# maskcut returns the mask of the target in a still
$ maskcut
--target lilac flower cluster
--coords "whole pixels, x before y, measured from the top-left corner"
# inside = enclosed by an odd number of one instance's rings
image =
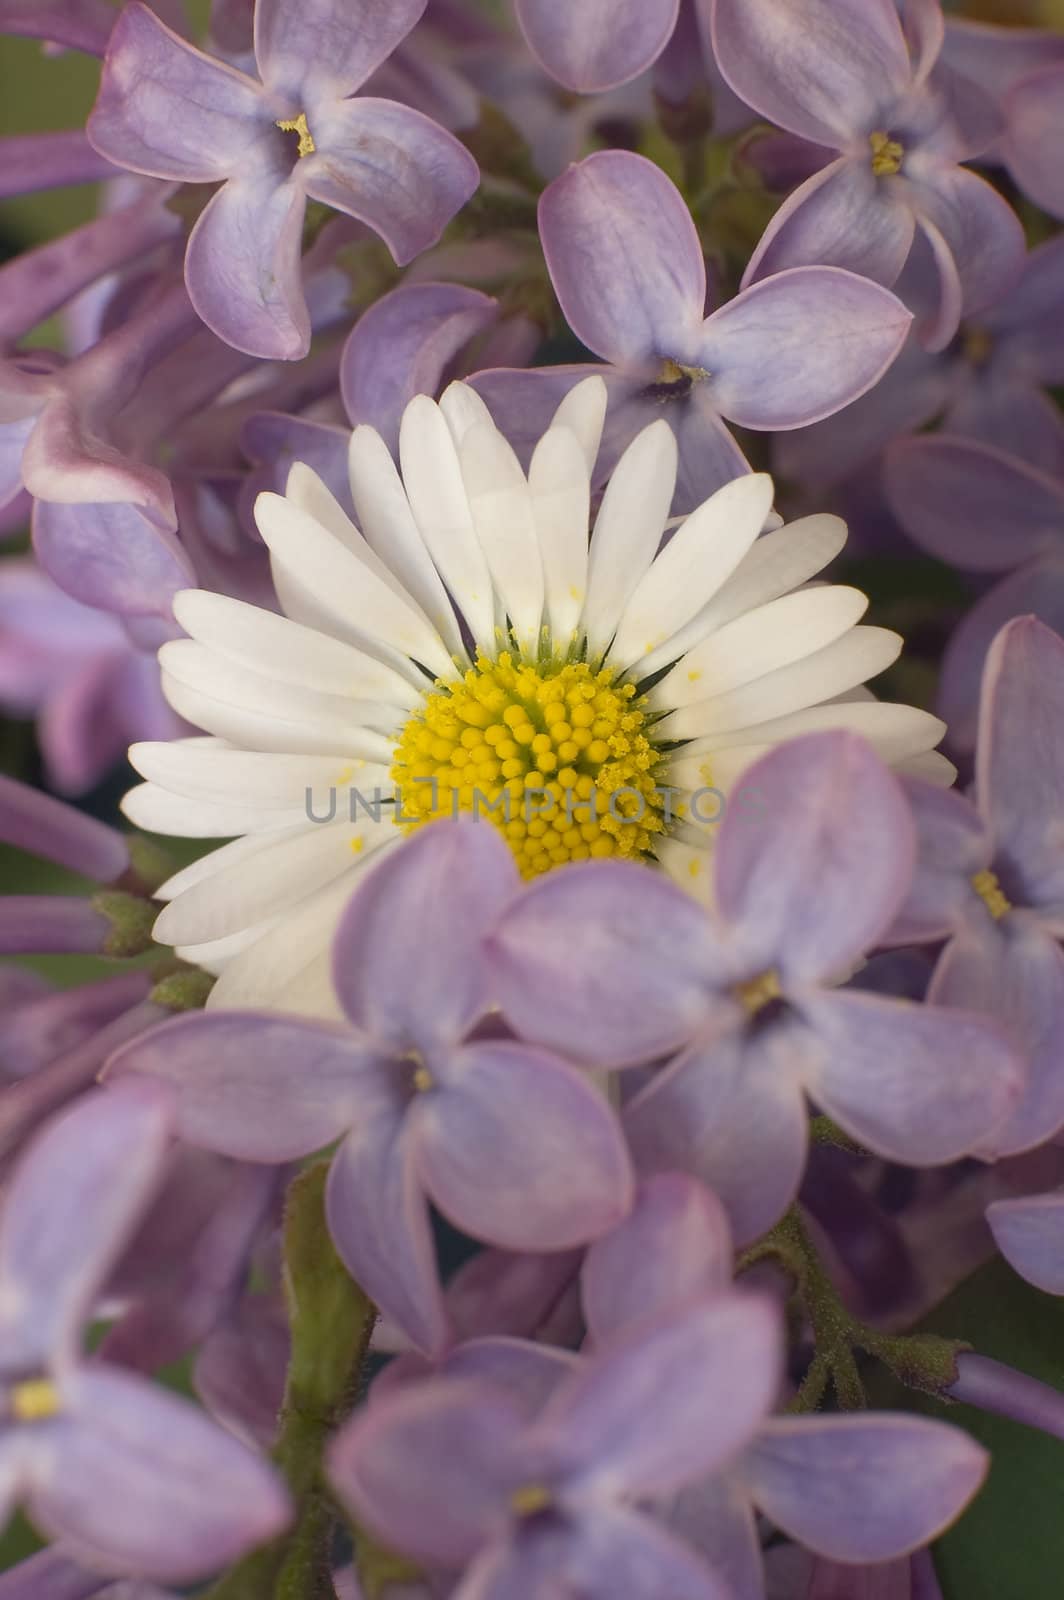
[[[35,728],[36,750],[0,782],[0,1223],[0,1511],[20,1552],[0,1565],[2,1600],[976,1600],[953,1563],[1023,1449],[999,1452],[986,1418],[1064,1440],[1059,1363],[1032,1359],[1029,1331],[1064,1295],[1064,459],[1063,34],[907,0],[217,0],[200,28],[185,0],[0,0],[0,33],[99,61],[86,127],[0,138],[0,196],[98,184],[97,215],[0,263],[0,705]],[[1012,1591],[1011,1549],[986,1592],[1050,1593],[1055,1558]],[[141,778],[111,815],[123,757]],[[1020,1293],[1041,1312],[1003,1315],[994,1297]]]

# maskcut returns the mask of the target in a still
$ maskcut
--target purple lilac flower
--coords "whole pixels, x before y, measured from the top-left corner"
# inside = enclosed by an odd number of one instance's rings
[[[8,559],[0,569],[0,706],[11,715],[37,717],[37,734],[50,786],[66,794],[78,794],[98,783],[138,738],[175,738],[183,727],[162,696],[156,657],[137,649],[114,616],[82,605],[55,586],[31,561]]]
[[[599,471],[606,474],[638,430],[664,414],[676,433],[681,451],[676,507],[686,511],[750,468],[722,419],[763,431],[802,427],[845,406],[876,384],[903,346],[911,316],[894,296],[865,279],[830,267],[806,268],[755,286],[705,318],[706,276],[701,246],[686,203],[664,173],[645,158],[623,151],[603,151],[572,167],[546,189],[540,203],[540,234],[551,278],[568,321],[577,336],[608,364],[481,372],[474,381],[503,431],[526,456],[562,398],[580,379],[597,372],[607,383],[610,401]]]
[[[736,93],[762,115],[791,132],[839,152],[837,159],[801,186],[778,212],[745,271],[745,285],[792,267],[831,262],[890,286],[897,280],[915,245],[933,260],[939,281],[938,313],[925,341],[932,350],[946,347],[962,319],[992,303],[1020,273],[1024,245],[1023,230],[1008,204],[985,180],[957,163],[974,156],[931,79],[943,42],[943,18],[938,0],[908,0],[901,19],[893,0],[714,0],[713,41],[722,72]]]
[[[983,682],[974,804],[958,794],[914,783],[909,787],[920,840],[915,883],[892,934],[899,943],[948,939],[932,978],[928,997],[940,1004],[975,1007],[1000,1019],[1025,1048],[1029,1064],[1027,1089],[1007,1122],[983,1145],[984,1152],[1003,1156],[1042,1144],[1064,1125],[1064,956],[1057,941],[1064,932],[1064,847],[1058,837],[1061,786],[1064,781],[1064,641],[1034,618],[1020,618],[1001,631],[988,654]]]
[[[479,943],[519,882],[512,853],[492,827],[446,821],[421,830],[370,870],[349,902],[334,943],[333,982],[349,1026],[316,1024],[266,1013],[241,1012],[180,1019],[112,1060],[112,1073],[145,1073],[172,1084],[177,1101],[178,1132],[191,1143],[249,1160],[276,1162],[297,1158],[344,1136],[330,1171],[327,1204],[331,1233],[354,1276],[418,1347],[436,1352],[449,1338],[428,1225],[427,1199],[472,1236],[516,1250],[565,1250],[604,1231],[626,1211],[631,1199],[631,1169],[616,1120],[600,1093],[559,1059],[509,1040],[475,1036],[490,1003]],[[408,933],[418,929],[419,977],[411,987]]]
[[[7,1505],[23,1497],[34,1522],[73,1551],[109,1570],[165,1579],[186,1579],[210,1572],[281,1529],[288,1517],[287,1499],[271,1469],[188,1404],[106,1363],[79,1359],[78,1338],[105,1278],[159,1178],[170,1135],[169,1097],[155,1086],[126,1084],[118,1091],[98,1091],[51,1124],[25,1154],[6,1193],[0,1225],[0,1277],[2,1281],[4,1426],[0,1431]]]
[[[447,1378],[414,1383],[380,1400],[340,1433],[330,1451],[330,1477],[346,1503],[393,1546],[444,1570],[465,1571],[454,1600],[548,1600],[565,1580],[592,1600],[645,1600],[667,1593],[679,1600],[723,1600],[729,1591],[721,1579],[635,1502],[669,1493],[736,1456],[769,1410],[779,1380],[780,1338],[778,1314],[769,1301],[738,1291],[720,1291],[616,1340],[558,1384],[541,1413],[533,1419],[500,1388],[483,1378]]]
[[[1035,203],[1055,217],[1064,219],[1064,182],[1059,165],[1053,158],[1055,133],[1064,117],[1064,60],[1046,65],[1015,83],[1007,95],[1005,103],[1006,129],[1003,152],[1010,171],[1019,186]]]
[[[723,1471],[710,1472],[658,1505],[667,1522],[726,1576],[733,1600],[762,1600],[766,1582],[755,1512],[823,1557],[846,1562],[885,1562],[925,1543],[956,1518],[980,1486],[987,1468],[987,1454],[960,1430],[927,1419],[877,1412],[869,1416],[773,1417],[765,1419],[743,1453]],[[681,1307],[699,1293],[721,1292],[731,1275],[731,1251],[726,1222],[717,1198],[694,1179],[668,1172],[643,1183],[631,1215],[588,1250],[580,1279],[587,1327],[597,1347]]]
[[[652,64],[664,50],[676,26],[680,0],[622,0],[604,4],[601,0],[589,0],[577,9],[566,0],[517,0],[516,16],[530,49],[544,68],[565,87],[584,94],[613,88],[634,78]]]
[[[1015,455],[1019,460],[1048,473],[1064,477],[1064,417],[1044,390],[1064,381],[1064,236],[1045,242],[1029,254],[1022,277],[1011,292],[962,328],[956,340],[942,352],[927,351],[915,336],[876,387],[837,416],[774,440],[774,462],[780,475],[822,487],[839,482],[876,457],[895,438],[918,431],[937,418],[944,434],[976,440]],[[965,566],[961,541],[968,536],[964,516],[950,516],[949,558]]]
[[[418,21],[425,0],[258,0],[255,13],[256,80],[199,51],[163,25],[145,5],[132,0],[114,28],[88,133],[96,149],[118,165],[161,178],[223,185],[204,210],[189,239],[185,274],[195,309],[220,338],[257,356],[295,359],[309,350],[310,324],[299,269],[307,198],[354,216],[380,233],[399,262],[406,262],[433,242],[477,186],[477,164],[453,137],[422,114],[398,103],[354,94]]]
[[[620,863],[587,863],[534,883],[504,914],[488,943],[499,1004],[519,1036],[606,1069],[671,1060],[625,1107],[626,1131],[640,1172],[683,1169],[702,1177],[724,1200],[740,1243],[765,1231],[793,1199],[807,1158],[806,1093],[866,1148],[914,1166],[942,1164],[988,1140],[1009,1115],[1022,1089],[1021,1063],[1007,1040],[985,1017],[834,988],[886,932],[905,898],[913,867],[916,840],[904,793],[862,739],[840,732],[794,738],[750,768],[732,790],[713,856],[716,912],[712,915],[679,889]],[[963,1086],[950,1065],[960,1054],[967,1064]]]

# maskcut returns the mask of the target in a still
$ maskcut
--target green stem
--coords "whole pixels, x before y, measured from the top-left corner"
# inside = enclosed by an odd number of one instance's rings
[[[201,1600],[335,1600],[330,1563],[332,1539],[338,1516],[322,1473],[322,1456],[330,1435],[351,1410],[359,1393],[376,1311],[351,1278],[332,1246],[325,1219],[324,1196],[328,1164],[323,1161],[301,1173],[291,1184],[286,1200],[284,1230],[285,1284],[292,1344],[278,1439],[273,1456],[288,1485],[296,1511],[290,1532],[244,1559],[205,1593]]]

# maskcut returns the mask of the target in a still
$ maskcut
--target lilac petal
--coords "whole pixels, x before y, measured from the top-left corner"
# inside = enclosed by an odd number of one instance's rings
[[[979,1153],[1006,1156],[1042,1145],[1064,1126],[1064,1077],[1059,1068],[1064,1055],[1064,955],[1055,939],[1032,920],[1010,916],[1000,924],[973,926],[964,930],[946,948],[935,971],[928,998],[936,1004],[983,1012],[1002,1025],[1023,1050],[1027,1064],[1027,1082],[1018,1106]]]
[[[984,325],[1007,352],[1010,361],[1033,374],[1041,383],[1058,384],[1064,382],[1064,319],[1060,316],[1064,302],[1064,234],[1059,234],[1030,251],[1016,295],[1009,296],[984,319]]]
[[[395,456],[398,449],[399,421],[407,403],[417,394],[437,395],[448,369],[465,344],[490,323],[497,311],[497,301],[475,290],[451,284],[418,283],[404,285],[381,298],[362,315],[344,346],[340,369],[341,392],[349,420],[355,425],[365,423],[377,429]]]
[[[355,92],[387,58],[413,28],[425,10],[426,0],[375,0],[354,6],[347,0],[256,0],[254,11],[254,51],[260,74],[271,90],[286,93],[305,103],[325,94],[341,99]]]
[[[939,711],[949,725],[951,745],[958,750],[972,751],[976,743],[980,687],[987,653],[999,630],[1012,618],[1033,613],[1058,632],[1064,632],[1064,552],[1038,559],[1001,581],[973,606],[951,638],[944,660],[939,692]]]
[[[302,187],[293,177],[282,183],[268,174],[231,180],[218,191],[199,218],[190,236],[186,258],[186,283],[197,314],[217,336],[235,348],[263,358],[300,359],[310,347],[310,323],[302,286],[300,262],[305,199]]]
[[[459,1569],[505,1526],[507,1489],[519,1487],[518,1441],[524,1425],[521,1415],[492,1385],[469,1379],[445,1379],[403,1388],[359,1414],[334,1439],[327,1455],[328,1476],[341,1501],[393,1548],[424,1560]]]
[[[563,1465],[567,1495],[606,1498],[665,1495],[728,1461],[751,1440],[773,1402],[779,1385],[782,1357],[782,1331],[779,1310],[771,1300],[742,1291],[713,1292],[676,1313],[613,1341],[583,1370],[561,1387],[545,1410],[536,1431],[543,1447]]]
[[[498,1335],[531,1338],[547,1323],[575,1280],[583,1256],[580,1251],[527,1255],[516,1255],[487,1248],[467,1260],[450,1279],[447,1288],[448,1307],[457,1336],[465,1340]]]
[[[655,61],[667,44],[676,24],[680,0],[604,0],[587,0],[577,9],[567,0],[517,0],[516,17],[530,49],[545,70],[564,86],[579,93],[590,93],[614,88],[638,76]]]
[[[203,183],[215,182],[235,171],[272,122],[258,83],[200,51],[166,27],[146,4],[132,0],[114,23],[97,99],[86,128],[93,147],[114,164],[156,177]]]
[[[1005,102],[1007,125],[1005,151],[1010,169],[1021,189],[1042,208],[1058,218],[1064,218],[1064,175],[1052,155],[1054,131],[1059,129],[1064,111],[1064,64],[1057,63],[1032,74],[1015,85]]]
[[[988,1208],[986,1216],[998,1247],[1015,1270],[1028,1281],[1049,1294],[1064,1295],[1064,1191],[993,1202]]]
[[[896,283],[912,247],[916,225],[911,210],[892,189],[883,186],[873,175],[867,162],[846,156],[815,173],[790,195],[771,220],[743,275],[743,287],[789,268],[813,265],[830,265],[852,271],[886,286]]]
[[[1005,375],[963,387],[951,403],[943,424],[946,432],[965,436],[1012,453],[1028,464],[1054,477],[1064,478],[1064,416],[1048,395],[1033,386],[1030,374],[1022,372],[1014,376]],[[1047,366],[1052,359],[1052,345],[1047,341]],[[1002,342],[1003,360],[1011,360]]]
[[[631,1204],[633,1183],[628,1155],[616,1118],[601,1093],[576,1072],[548,1054],[504,1041],[473,1044],[450,1054],[439,1072],[439,1087],[420,1096],[411,1112],[417,1166],[424,1186],[443,1214],[473,1237],[511,1250],[563,1251],[600,1235],[621,1220]]]
[[[450,1353],[438,1370],[442,1376],[479,1380],[491,1383],[506,1393],[510,1403],[520,1408],[530,1421],[535,1419],[560,1385],[581,1366],[581,1357],[575,1353],[526,1340],[510,1338],[485,1338],[464,1343]],[[375,1397],[379,1388],[379,1379],[372,1390]]]
[[[696,509],[728,483],[752,471],[745,455],[721,419],[715,404],[712,384],[698,384],[688,398],[665,413],[677,437],[679,454],[676,489],[672,508],[674,515],[684,515]],[[636,399],[622,409],[618,407],[608,419],[600,468],[616,438],[621,447],[628,442],[628,430],[634,436],[642,422],[641,407],[655,405]]]
[[[335,989],[349,1018],[370,1036],[402,1048],[431,1048],[435,1043],[459,1040],[486,1009],[489,999],[480,947],[483,940],[520,883],[512,854],[495,829],[475,821],[440,821],[421,829],[367,873],[349,904],[334,940],[333,961]],[[409,953],[393,933],[402,927],[417,928],[421,954],[417,985],[410,985]]]
[[[800,1077],[804,1041],[792,1027],[749,1042],[737,1031],[706,1047],[696,1047],[657,1078],[625,1109],[624,1124],[638,1172],[645,1174],[685,1170],[711,1187],[724,1204],[737,1245],[746,1244],[772,1226],[795,1198],[805,1165],[807,1146],[807,1118]]]
[[[0,7],[0,32],[40,39],[49,45],[57,45],[99,56],[104,54],[114,20],[113,12],[105,0],[2,0]]]
[[[270,490],[283,495],[291,467],[297,461],[309,466],[343,507],[348,516],[352,513],[348,475],[348,451],[350,430],[276,412],[257,412],[248,417],[240,431],[241,448],[249,458],[260,465],[260,470],[249,474],[241,491],[240,510],[246,531],[254,538],[258,537],[253,518],[254,501],[260,491]]]
[[[30,1513],[42,1528],[102,1564],[167,1580],[184,1580],[210,1573],[284,1529],[291,1515],[287,1493],[271,1467],[187,1402],[116,1369],[97,1365],[83,1368],[64,1381],[63,1391],[71,1412],[56,1428],[53,1458],[34,1484],[28,1502]]]
[[[690,1299],[730,1285],[732,1274],[732,1246],[727,1214],[714,1193],[695,1179],[678,1172],[666,1172],[641,1182],[631,1214],[588,1249],[581,1275],[581,1290],[586,1326],[598,1343],[619,1333],[641,1319],[663,1315]]]
[[[416,1144],[407,1125],[406,1108],[397,1084],[394,1101],[365,1107],[357,1123],[335,1154],[327,1182],[326,1208],[330,1234],[349,1271],[384,1315],[392,1319],[416,1348],[430,1355],[439,1355],[448,1342],[448,1328],[436,1266],[428,1209],[418,1178]]]
[[[366,224],[382,237],[398,264],[403,265],[437,241],[445,226],[473,194],[479,182],[478,164],[456,138],[420,112],[391,101],[362,96],[329,104],[316,115],[314,129],[319,152],[300,162],[307,195]]]
[[[698,1551],[727,1584],[731,1600],[766,1600],[764,1566],[754,1508],[744,1479],[741,1460],[735,1469],[715,1474],[695,1482],[680,1492],[662,1511],[668,1527],[689,1546]]]
[[[1059,908],[1064,900],[1064,852],[1060,836],[1060,805],[1064,768],[1064,640],[1032,616],[1012,620],[996,638],[988,654],[984,672],[976,782],[979,806],[993,836],[997,861],[1005,868],[1010,892],[1027,905]]]
[[[968,318],[993,304],[1015,284],[1022,273],[1026,250],[1024,231],[1016,214],[1000,194],[984,178],[955,164],[927,159],[913,169],[912,180],[917,189],[918,215],[931,220],[945,240],[959,275],[962,293],[961,314]],[[957,329],[941,329],[935,348],[943,348]]]
[[[706,988],[706,974],[718,966],[711,926],[704,910],[663,878],[642,867],[617,863],[586,863],[546,875],[524,892],[502,917],[485,945],[494,991],[504,1013],[520,1037],[602,1067],[638,1064],[670,1052],[695,1034],[709,1018],[712,1000]]]
[[[969,570],[995,572],[1010,569],[1050,548],[1064,530],[1064,488],[1049,477],[1003,451],[984,444],[940,435],[899,441],[886,452],[884,482],[891,508],[913,540],[939,558]]]
[[[831,979],[867,950],[890,924],[907,892],[915,858],[915,836],[909,808],[899,784],[865,740],[845,732],[826,732],[789,741],[750,768],[733,791],[715,851],[718,907],[727,919],[744,923],[744,929],[788,981]]]
[[[714,0],[713,43],[719,68],[734,91],[767,120],[816,143],[838,147],[875,125],[876,109],[899,99],[911,82],[911,64],[893,0]]]
[[[960,926],[972,909],[972,877],[990,864],[991,844],[987,829],[972,803],[956,792],[914,779],[904,784],[916,823],[918,843],[917,866],[910,892],[885,940],[892,945],[932,942],[946,938]]]
[[[697,232],[683,197],[659,167],[633,152],[603,150],[571,166],[545,190],[538,207],[541,242],[554,287],[570,328],[589,349],[617,365],[683,353],[703,316],[706,290],[705,267]]]
[[[53,862],[74,873],[108,884],[121,876],[130,865],[128,844],[122,834],[71,806],[0,774],[0,841]]]
[[[125,503],[63,505],[37,499],[33,516],[33,546],[41,566],[59,587],[84,604],[125,615],[171,617],[171,600],[179,590],[196,585],[193,569],[175,534],[134,505]]]
[[[16,1361],[16,1348],[26,1341],[28,1360],[51,1354],[74,1339],[110,1268],[128,1242],[162,1174],[172,1123],[169,1095],[153,1086],[127,1084],[110,1091],[95,1091],[47,1124],[40,1136],[28,1146],[6,1190],[0,1230],[0,1273],[11,1308],[5,1317],[5,1359]]]
[[[902,25],[913,61],[914,73],[914,87],[920,87],[930,75],[941,54],[945,38],[945,21],[939,0],[903,0],[901,11]]]
[[[804,995],[800,1009],[819,1037],[823,1053],[807,1084],[810,1095],[858,1141],[887,1159],[913,1166],[942,1165],[987,1144],[1013,1111],[1024,1086],[1023,1062],[1010,1039],[984,1015],[904,1002],[849,990]],[[957,1062],[964,1062],[963,1075],[956,1071]]]
[[[596,1508],[593,1515],[558,1526],[530,1530],[526,1537],[489,1551],[468,1573],[461,1587],[461,1600],[556,1600],[560,1592],[591,1600],[664,1600],[735,1600],[720,1577],[649,1517],[629,1510]]]
[[[744,291],[706,321],[701,344],[702,363],[711,374],[713,399],[723,415],[738,425],[765,430],[798,428],[822,420],[872,389],[899,354],[907,338],[913,316],[893,294],[869,280],[835,268],[817,266],[781,273]]]
[[[905,1554],[931,1541],[960,1514],[984,1481],[989,1455],[963,1430],[933,1419],[882,1413],[865,1417],[775,1418],[768,1422],[743,1463],[758,1508],[785,1532],[815,1552],[843,1562],[879,1562]]]
[[[261,1013],[217,1012],[180,1016],[127,1045],[110,1059],[108,1075],[116,1081],[132,1073],[168,1083],[174,1095],[177,1132],[190,1143],[244,1160],[277,1162],[304,1156],[332,1142],[365,1109],[368,1096],[375,1100],[375,1056],[346,1028]]]

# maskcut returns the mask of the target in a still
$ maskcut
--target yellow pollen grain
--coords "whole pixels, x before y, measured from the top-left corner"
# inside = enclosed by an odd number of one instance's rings
[[[591,857],[645,858],[664,829],[664,798],[658,791],[659,753],[649,737],[650,717],[632,685],[619,683],[612,671],[583,662],[526,662],[506,650],[493,659],[481,654],[459,680],[438,684],[400,732],[391,774],[401,799],[400,821],[408,830],[467,811],[496,826],[509,843],[523,877],[532,878],[554,866]]]
[[[1011,903],[1001,889],[998,878],[992,871],[984,870],[974,875],[971,880],[973,888],[984,902],[994,920],[1000,920],[1012,910]]]
[[[50,1419],[59,1413],[61,1405],[58,1389],[50,1379],[38,1378],[27,1380],[14,1386],[9,1395],[10,1412],[16,1421],[27,1423]]]
[[[297,154],[299,159],[316,153],[316,145],[309,128],[306,113],[301,111],[295,118],[276,121],[275,125],[283,132],[296,134],[298,138]]]
[[[871,133],[869,141],[872,152],[872,171],[875,176],[886,176],[895,175],[900,172],[905,156],[905,147],[883,130]]]
[[[735,996],[751,1016],[755,1016],[773,1001],[782,997],[782,992],[778,975],[775,971],[770,970],[753,979],[736,985],[733,990]]]
[[[429,1070],[424,1065],[417,1067],[413,1075],[413,1083],[416,1090],[420,1092],[426,1092],[434,1087],[434,1080]]]
[[[542,1484],[530,1484],[514,1490],[510,1498],[511,1509],[518,1517],[526,1517],[535,1515],[547,1509],[551,1504],[553,1498],[550,1491]]]

